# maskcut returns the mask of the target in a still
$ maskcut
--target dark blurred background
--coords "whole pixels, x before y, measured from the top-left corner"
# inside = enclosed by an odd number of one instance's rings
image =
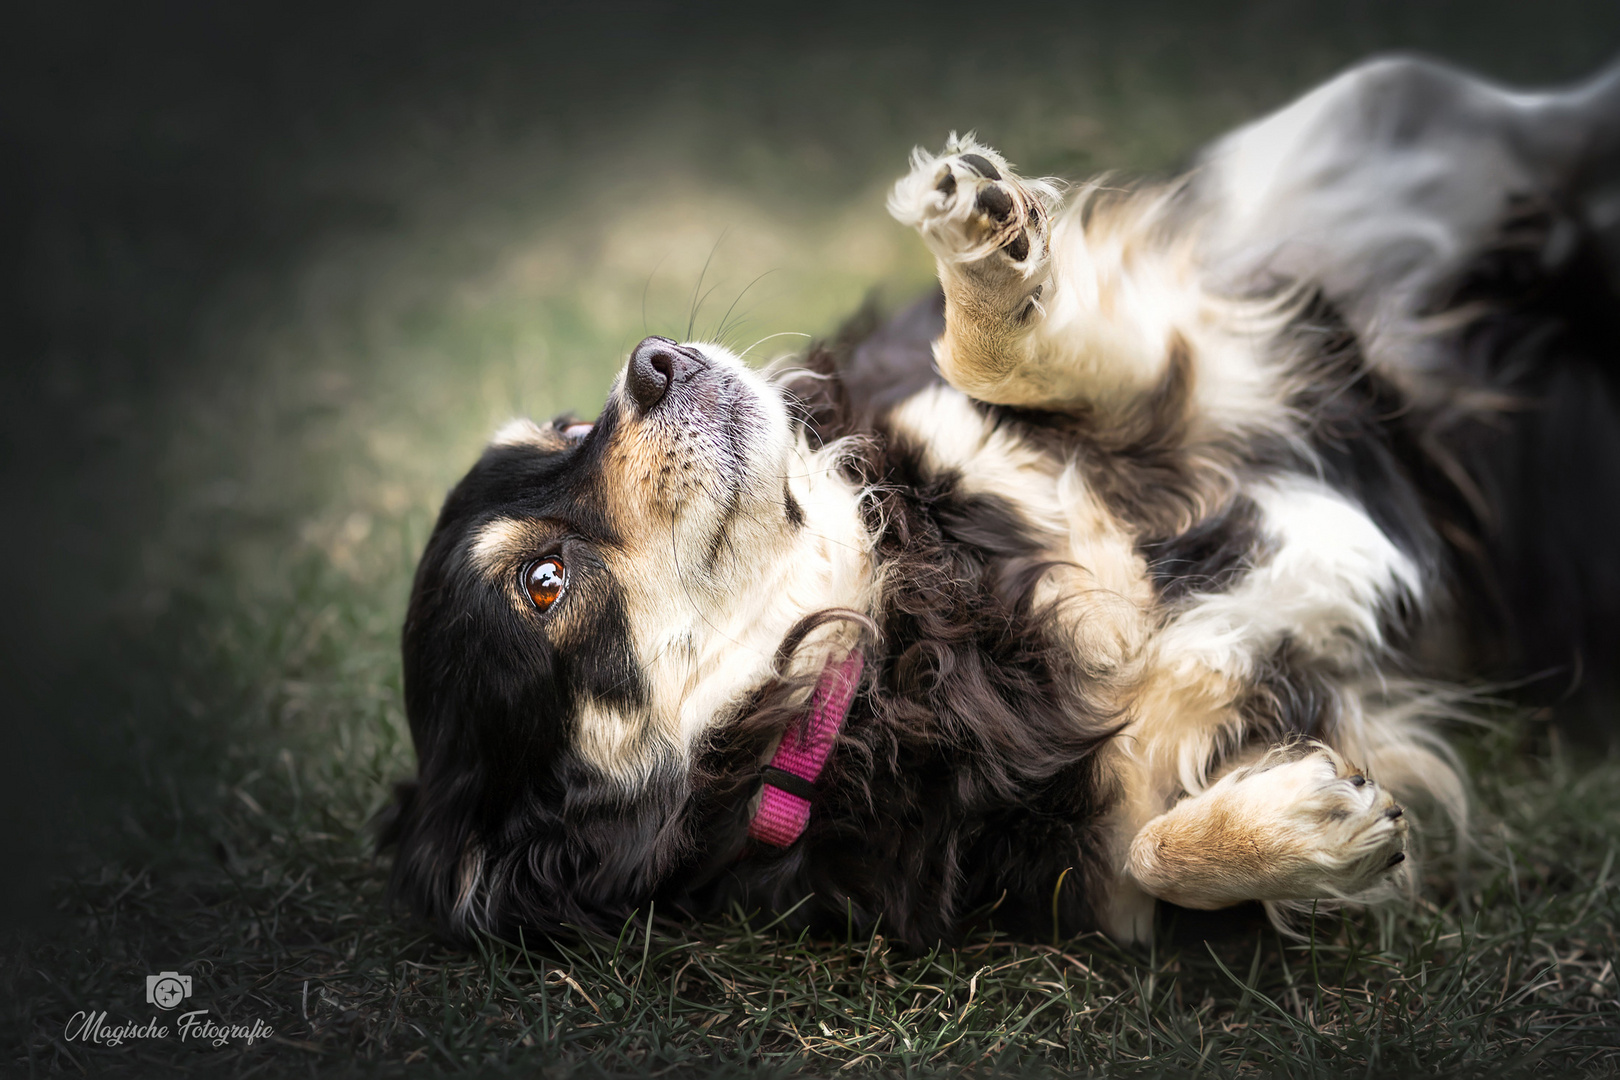
[[[1273,107],[1369,52],[1421,49],[1521,85],[1575,80],[1620,52],[1620,6],[1612,0],[1380,0],[1335,4],[1148,1],[1048,5],[818,3],[813,5],[248,3],[27,3],[0,17],[0,483],[0,661],[5,739],[0,755],[0,873],[9,921],[48,914],[50,873],[91,874],[115,852],[148,865],[235,857],[216,808],[282,797],[326,800],[336,828],[356,831],[411,760],[400,717],[393,643],[413,560],[442,493],[493,425],[514,412],[593,411],[625,348],[649,330],[683,327],[707,287],[696,325],[711,334],[732,302],[762,360],[830,329],[874,287],[892,302],[926,286],[928,263],[882,212],[882,194],[912,146],[972,127],[1031,172],[1168,171],[1214,133]]]

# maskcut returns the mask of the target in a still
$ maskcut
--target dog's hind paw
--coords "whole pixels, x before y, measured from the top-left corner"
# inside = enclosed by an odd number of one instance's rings
[[[976,142],[971,135],[960,139],[953,133],[942,155],[935,156],[919,149],[913,152],[910,173],[897,182],[887,203],[891,214],[899,222],[917,229],[929,248],[942,263],[985,271],[1005,271],[1026,281],[1044,276],[1047,261],[1051,213],[1060,200],[1058,189],[1047,181],[1020,179],[997,152]]]

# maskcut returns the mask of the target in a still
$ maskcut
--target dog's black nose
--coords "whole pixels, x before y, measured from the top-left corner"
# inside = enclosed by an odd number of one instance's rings
[[[647,337],[632,352],[626,377],[626,386],[632,400],[643,414],[649,412],[664,398],[670,387],[684,381],[706,365],[700,354],[682,348],[672,341],[661,337]]]

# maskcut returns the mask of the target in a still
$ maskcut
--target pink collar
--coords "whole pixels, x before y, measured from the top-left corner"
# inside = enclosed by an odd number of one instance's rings
[[[815,790],[814,785],[825,765],[859,683],[864,664],[863,654],[857,647],[841,662],[828,664],[815,688],[806,722],[789,730],[783,737],[769,765],[765,768],[760,800],[748,832],[752,839],[777,847],[787,847],[800,837],[806,827]]]

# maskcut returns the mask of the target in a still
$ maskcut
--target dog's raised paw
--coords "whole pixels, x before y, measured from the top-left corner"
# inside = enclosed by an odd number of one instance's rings
[[[982,271],[1004,269],[1025,280],[1044,273],[1048,244],[1050,213],[1060,195],[1050,182],[1018,178],[999,153],[976,142],[971,135],[959,139],[954,132],[943,153],[937,156],[918,150],[913,153],[910,173],[897,182],[888,202],[890,213],[903,224],[916,228],[936,257],[946,263]]]

